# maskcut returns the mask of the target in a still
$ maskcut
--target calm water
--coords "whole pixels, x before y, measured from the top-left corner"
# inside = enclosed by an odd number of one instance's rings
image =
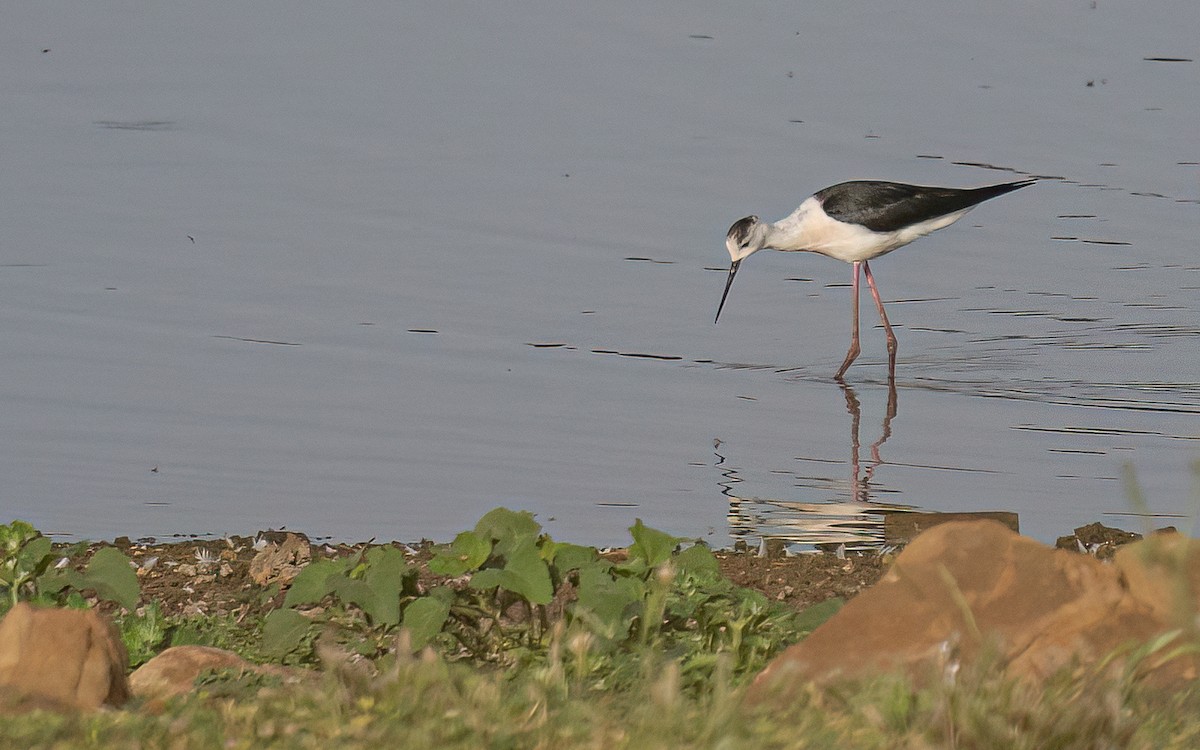
[[[240,533],[279,525],[340,539],[449,537],[498,504],[534,511],[554,535],[596,544],[621,542],[633,520],[721,544],[766,533],[804,540],[871,537],[883,508],[1018,511],[1024,531],[1045,541],[1091,520],[1140,529],[1121,475],[1131,465],[1151,510],[1189,528],[1198,498],[1189,464],[1200,457],[1200,140],[1200,6],[1190,0],[1123,7],[1086,1],[1054,4],[835,3],[523,5],[519,10],[491,3],[14,4],[0,25],[0,521],[21,517],[48,531],[82,537]],[[731,221],[752,212],[774,221],[822,186],[855,177],[967,186],[1042,175],[1041,184],[986,204],[958,224],[873,264],[901,343],[895,395],[888,393],[882,332],[864,328],[864,353],[844,389],[830,379],[849,343],[849,267],[824,258],[761,252],[744,265],[719,326],[711,324],[728,263],[722,240]]]

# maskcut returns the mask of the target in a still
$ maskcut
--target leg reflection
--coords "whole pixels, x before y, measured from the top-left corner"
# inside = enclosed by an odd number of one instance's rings
[[[891,435],[891,422],[897,413],[897,394],[894,377],[889,373],[888,384],[888,401],[879,439],[870,444],[871,462],[863,472],[860,461],[860,440],[861,404],[853,388],[843,381],[838,381],[846,402],[847,410],[851,416],[851,484],[853,497],[860,502],[871,502],[870,484],[876,468],[883,463],[880,448]]]
[[[831,456],[797,457],[807,467],[792,474],[791,479],[800,492],[784,490],[784,496],[767,497],[743,495],[739,491],[760,483],[760,477],[746,477],[742,468],[726,460],[728,446],[714,440],[714,466],[720,474],[717,484],[729,501],[728,522],[731,536],[752,549],[757,546],[769,551],[768,541],[778,540],[823,549],[867,550],[885,547],[884,521],[888,514],[913,510],[910,506],[887,501],[888,489],[876,485],[874,473],[883,464],[882,447],[892,435],[892,421],[899,411],[895,380],[889,377],[886,408],[878,438],[868,445],[867,457],[863,459],[861,438],[862,405],[856,391],[844,382],[839,384],[850,419],[851,467],[850,490],[847,497],[844,480],[837,480],[825,471],[806,468],[814,464],[844,467],[841,461]],[[835,434],[839,429],[835,420],[829,426]],[[878,396],[873,392],[868,395],[869,402]],[[832,468],[839,475],[844,468]],[[773,470],[772,475],[785,474]]]

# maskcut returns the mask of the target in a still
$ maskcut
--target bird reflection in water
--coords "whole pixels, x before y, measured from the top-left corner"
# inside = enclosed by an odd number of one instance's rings
[[[887,404],[878,438],[868,446],[870,457],[864,466],[861,457],[860,425],[862,416],[862,405],[855,390],[843,381],[837,381],[850,416],[850,463],[851,473],[848,497],[819,502],[738,496],[733,488],[745,480],[736,468],[727,466],[720,441],[714,441],[716,465],[722,472],[721,492],[729,498],[728,522],[732,536],[744,540],[752,547],[776,539],[805,548],[838,548],[844,545],[847,551],[879,549],[885,546],[884,519],[888,513],[914,511],[912,506],[877,501],[875,497],[878,491],[874,484],[876,470],[886,463],[882,457],[882,447],[892,434],[892,422],[898,411],[898,401],[894,378],[888,378]],[[842,483],[828,477],[825,482],[834,486]]]
[[[897,395],[894,378],[889,377],[887,405],[879,439],[870,445],[871,461],[860,475],[860,448],[859,429],[861,418],[861,404],[854,389],[843,380],[837,380],[845,398],[847,410],[851,417],[851,486],[856,501],[871,502],[871,484],[876,468],[884,462],[879,451],[891,435],[891,423],[897,413]]]

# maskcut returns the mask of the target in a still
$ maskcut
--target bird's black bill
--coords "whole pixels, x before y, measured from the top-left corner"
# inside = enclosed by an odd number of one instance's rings
[[[735,276],[740,265],[740,260],[731,263],[728,277],[720,303],[713,323],[716,324],[719,318]]]

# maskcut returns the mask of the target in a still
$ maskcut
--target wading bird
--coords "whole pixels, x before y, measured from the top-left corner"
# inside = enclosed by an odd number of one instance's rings
[[[979,203],[1032,184],[1037,181],[1030,179],[970,189],[921,186],[881,181],[850,181],[827,187],[807,199],[789,216],[775,223],[763,223],[758,216],[749,216],[736,221],[728,231],[726,245],[732,260],[727,280],[714,323],[718,320],[741,261],[763,248],[787,252],[814,252],[852,264],[853,331],[850,348],[835,377],[840,380],[859,353],[859,276],[861,268],[876,304],[886,333],[889,356],[889,376],[894,377],[897,342],[887,317],[868,262],[957,221]]]

